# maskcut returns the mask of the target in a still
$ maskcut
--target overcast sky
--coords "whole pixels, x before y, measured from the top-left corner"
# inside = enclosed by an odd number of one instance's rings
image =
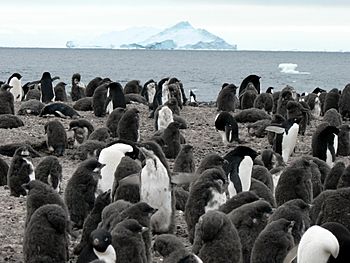
[[[231,44],[237,44],[239,50],[305,50],[350,51],[350,0],[325,0],[321,1],[303,0],[291,1],[273,0],[269,1],[247,0],[221,0],[217,1],[201,0],[135,0],[122,1],[110,0],[60,0],[58,4],[45,0],[30,1],[24,0],[13,0],[0,3],[0,46],[60,47],[64,47],[67,40],[94,37],[100,34],[136,26],[148,26],[162,28],[171,26],[181,21],[188,21],[196,28],[203,28],[223,38]]]

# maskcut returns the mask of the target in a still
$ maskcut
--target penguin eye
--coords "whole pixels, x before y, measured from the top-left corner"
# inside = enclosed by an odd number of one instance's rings
[[[107,238],[106,237],[104,241],[107,242],[109,240],[108,237]]]

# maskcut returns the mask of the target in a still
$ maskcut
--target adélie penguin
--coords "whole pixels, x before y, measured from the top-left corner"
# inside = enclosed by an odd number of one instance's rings
[[[218,131],[222,138],[223,143],[226,145],[233,142],[234,141],[238,141],[236,142],[240,143],[238,131],[238,125],[236,121],[232,115],[229,112],[223,111],[216,116],[215,121],[215,127],[217,131]]]
[[[299,132],[299,124],[298,124],[296,119],[288,119],[278,126],[277,125],[271,126],[273,125],[269,126],[264,130],[275,132],[275,135],[273,143],[273,147],[274,151],[282,155],[283,161],[286,163],[293,152],[296,144],[298,132]]]
[[[256,151],[246,146],[238,146],[233,150],[228,153],[223,158],[229,162],[223,166],[226,173],[228,177],[228,187],[229,197],[232,197],[239,193],[243,191],[249,191],[251,183],[251,176],[254,158],[255,159],[258,155]]]

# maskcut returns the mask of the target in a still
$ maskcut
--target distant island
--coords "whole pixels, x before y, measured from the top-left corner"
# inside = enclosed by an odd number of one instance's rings
[[[66,48],[99,48],[122,49],[135,49],[158,50],[237,50],[237,45],[228,43],[223,39],[211,33],[204,29],[196,29],[188,21],[184,21],[163,30],[146,27],[132,28],[121,31],[116,31],[104,34],[94,39],[81,41],[70,40],[66,42]]]

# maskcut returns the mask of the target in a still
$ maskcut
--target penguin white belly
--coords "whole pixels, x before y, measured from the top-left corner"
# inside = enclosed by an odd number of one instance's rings
[[[48,184],[52,187],[53,187],[54,190],[59,193],[60,191],[60,184],[61,182],[59,181],[55,189],[53,186],[52,177],[52,176],[50,173],[48,176]]]
[[[329,149],[327,147],[326,156],[326,163],[332,168],[334,163],[333,163],[332,159],[332,155]]]
[[[339,243],[335,236],[328,230],[316,225],[311,227],[305,232],[300,241],[298,248],[297,255],[297,263],[326,263],[331,255],[336,258],[339,253]]]
[[[166,83],[164,83],[162,87],[162,104],[164,104],[169,100],[170,96],[169,87],[168,89],[168,84]]]
[[[251,157],[249,156],[245,156],[241,162],[239,166],[239,176],[241,181],[242,187],[242,191],[249,191],[251,184],[251,172],[252,174],[253,161]]]
[[[217,210],[222,204],[226,203],[227,200],[225,192],[223,193],[218,192],[217,189],[213,188],[210,188],[211,196],[210,200],[209,201],[205,207],[205,212],[207,212],[211,210]]]
[[[159,111],[157,123],[158,125],[158,130],[161,130],[167,128],[170,123],[174,121],[173,118],[173,114],[170,108],[166,106],[165,106]]]
[[[282,144],[282,157],[284,161],[286,163],[293,152],[296,144],[298,132],[299,130],[299,125],[295,123],[294,123],[290,129],[289,128],[288,134],[284,133],[283,135]]]
[[[229,195],[230,199],[231,198],[237,194],[237,192],[234,186],[234,185],[230,179],[229,181],[228,189]]]
[[[195,258],[197,263],[203,263],[203,261],[196,255],[194,255]]]
[[[112,245],[109,245],[106,250],[105,252],[100,252],[95,249],[93,249],[94,253],[98,258],[100,260],[102,260],[107,263],[115,263],[116,261],[116,254],[115,250]]]
[[[275,191],[276,187],[278,184],[278,182],[282,173],[283,173],[283,170],[280,171],[274,174],[272,174],[273,181],[274,187],[273,191],[273,195],[275,195]]]
[[[113,110],[113,104],[112,99],[108,104],[106,110],[107,113],[110,114],[111,114],[111,113]],[[110,90],[108,87],[107,93],[107,97],[109,97],[110,91]]]
[[[31,169],[30,169],[31,171],[29,175],[28,175],[30,179],[30,181],[35,180],[35,174],[34,167],[31,161],[26,158],[23,158],[24,161],[29,165]]]
[[[225,145],[229,143],[228,142],[225,131],[218,131],[220,135],[222,138],[222,140]]]
[[[337,153],[338,145],[338,135],[334,134],[334,142],[333,147],[334,145],[335,155]]]
[[[321,113],[321,109],[319,101],[318,103],[316,103],[313,110],[312,111],[313,116],[318,117],[319,117]]]
[[[148,85],[147,87],[148,97],[148,101],[149,103],[153,103],[154,98],[156,91],[154,85]]]
[[[161,221],[161,223],[156,223],[157,228],[163,228],[156,231],[167,231],[171,223],[172,212],[172,191],[170,183],[170,179],[167,170],[158,158],[155,155],[154,159],[147,158],[146,163],[141,172],[140,200],[146,202],[152,207],[159,210],[152,216],[151,221]]]
[[[10,80],[9,85],[13,87],[10,91],[13,95],[14,97],[14,101],[16,101],[17,102],[22,100],[23,92],[21,82],[18,78],[14,77]]]

